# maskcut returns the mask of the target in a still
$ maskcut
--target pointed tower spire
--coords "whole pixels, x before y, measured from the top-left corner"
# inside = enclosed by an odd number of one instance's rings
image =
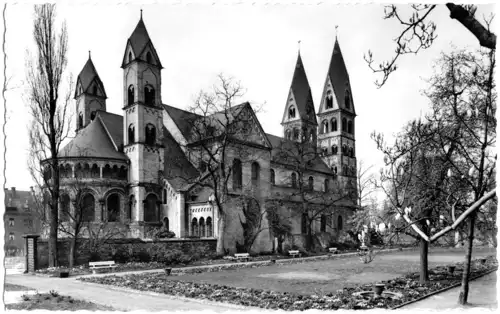
[[[79,74],[77,78],[77,88],[75,92],[75,98],[82,93],[94,93],[89,89],[94,85],[102,90],[102,94],[101,97],[107,98],[104,88],[103,84],[98,74],[91,58],[90,49],[89,52],[89,58],[83,68]]]
[[[137,59],[142,59],[140,60],[146,61],[145,50],[149,50],[153,55],[152,57],[156,60],[155,65],[162,67],[155,49],[149,35],[142,17],[142,8],[141,10],[140,19],[134,30],[129,38],[127,42],[127,46],[123,60],[122,65],[122,69],[129,63]]]

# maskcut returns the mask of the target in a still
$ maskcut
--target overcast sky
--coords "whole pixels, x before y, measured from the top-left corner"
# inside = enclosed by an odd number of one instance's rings
[[[186,109],[191,104],[195,93],[210,86],[219,72],[237,78],[247,90],[246,99],[254,103],[265,104],[258,116],[265,132],[282,136],[281,120],[296,61],[299,39],[302,58],[311,87],[316,110],[319,104],[335,39],[335,26],[338,25],[338,38],[350,78],[356,112],[356,142],[357,158],[379,170],[382,159],[369,135],[375,130],[389,136],[399,131],[405,122],[428,110],[428,100],[420,93],[426,86],[424,79],[432,74],[432,64],[442,51],[450,51],[451,47],[477,49],[478,41],[456,21],[450,19],[448,10],[441,4],[430,17],[437,23],[438,37],[431,49],[423,51],[416,56],[406,56],[399,63],[399,68],[382,89],[377,89],[373,82],[379,77],[371,72],[362,56],[371,48],[377,61],[386,60],[395,49],[392,40],[402,28],[395,20],[383,20],[383,6],[378,4],[370,5],[339,5],[326,3],[321,5],[184,5],[67,5],[59,4],[57,21],[66,20],[69,34],[68,72],[76,78],[88,58],[88,50],[92,51],[92,59],[107,92],[107,111],[122,115],[123,99],[123,75],[120,67],[126,43],[139,20],[141,7],[145,24],[164,68],[162,72],[162,103]],[[26,105],[23,101],[26,49],[33,49],[32,28],[33,6],[13,3],[6,8],[6,25],[7,76],[10,80],[7,95],[7,187],[15,187],[21,190],[28,189],[33,183],[26,166],[28,145],[27,126],[30,119]],[[477,17],[492,13],[495,7],[488,5],[478,7]]]

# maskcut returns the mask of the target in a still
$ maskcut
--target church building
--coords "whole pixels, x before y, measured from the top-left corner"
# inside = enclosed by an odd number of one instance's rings
[[[193,136],[193,128],[204,116],[162,103],[161,53],[156,50],[142,17],[125,43],[122,63],[123,79],[122,115],[109,113],[105,86],[90,56],[78,76],[74,95],[76,110],[76,137],[60,151],[61,203],[60,221],[66,222],[70,219],[65,211],[73,213],[78,206],[86,207],[84,220],[99,224],[106,224],[122,230],[125,238],[151,238],[151,232],[161,227],[172,232],[174,238],[218,238],[219,211],[213,199],[214,191],[195,183],[207,179],[207,165]],[[307,231],[303,194],[296,191],[305,190],[309,201],[319,208],[326,207],[312,224],[313,234],[324,239],[336,239],[348,229],[347,220],[356,206],[355,108],[348,74],[340,48],[339,42],[335,39],[331,60],[327,70],[318,111],[316,111],[305,68],[299,51],[288,95],[283,95],[282,137],[265,133],[249,103],[235,105],[230,109],[234,117],[244,117],[250,133],[242,135],[222,163],[232,170],[227,190],[231,200],[225,206],[224,246],[234,252],[236,246],[244,241],[244,208],[233,200],[251,195],[260,213],[270,206],[277,206],[280,217],[289,223],[291,230],[289,240],[299,245]],[[269,226],[268,216],[264,214],[260,231],[251,251],[270,251],[275,248],[276,238]],[[282,155],[287,144],[298,148],[297,144],[306,146],[315,153],[303,166]]]

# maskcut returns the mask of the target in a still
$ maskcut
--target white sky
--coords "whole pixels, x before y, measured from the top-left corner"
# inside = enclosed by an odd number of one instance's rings
[[[395,49],[392,40],[401,28],[396,20],[383,20],[383,5],[335,5],[327,2],[321,5],[200,5],[152,5],[116,4],[58,5],[58,21],[66,20],[69,31],[68,73],[72,73],[75,79],[88,58],[88,51],[92,50],[92,59],[108,94],[107,107],[109,112],[122,114],[122,71],[120,67],[127,39],[135,28],[142,7],[144,21],[164,68],[162,72],[162,98],[164,103],[185,109],[192,103],[193,95],[201,89],[209,87],[220,72],[239,79],[247,90],[247,100],[266,104],[258,115],[261,123],[267,133],[282,135],[281,120],[297,57],[297,41],[301,40],[301,53],[317,111],[333,47],[337,24],[339,42],[350,77],[356,111],[356,149],[358,158],[379,170],[382,159],[369,135],[375,130],[389,136],[399,131],[405,122],[426,110],[429,102],[420,93],[426,86],[424,81],[432,72],[432,63],[442,51],[450,51],[452,44],[459,48],[466,47],[477,49],[478,41],[456,21],[450,19],[448,10],[441,4],[430,17],[438,24],[438,38],[431,49],[422,52],[417,56],[406,56],[399,63],[399,68],[382,89],[377,89],[373,81],[379,77],[372,73],[362,56],[371,48],[377,61],[386,60]],[[26,166],[28,144],[27,127],[30,117],[23,101],[25,51],[32,48],[32,5],[13,4],[6,7],[7,29],[6,35],[7,75],[10,80],[7,96],[7,187],[15,187],[19,190],[27,190],[33,183]],[[479,6],[476,16],[480,17],[493,12],[494,6]]]

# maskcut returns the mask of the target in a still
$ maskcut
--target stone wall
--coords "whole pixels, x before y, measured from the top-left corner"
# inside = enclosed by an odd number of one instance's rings
[[[192,254],[197,253],[202,257],[210,255],[215,253],[217,240],[213,239],[173,239],[149,240],[142,240],[134,238],[130,239],[121,239],[111,240],[101,247],[99,254],[100,260],[113,260],[113,255],[118,253],[137,255],[143,252],[149,253],[153,247],[159,247],[167,252],[170,251],[181,251],[187,254]],[[86,242],[79,241],[77,245],[77,256],[76,265],[85,265],[90,261],[91,255],[90,251]],[[48,267],[48,241],[39,239],[37,256],[38,260],[38,268],[44,268]],[[68,266],[68,258],[70,247],[70,239],[58,240],[58,253],[60,266]]]

